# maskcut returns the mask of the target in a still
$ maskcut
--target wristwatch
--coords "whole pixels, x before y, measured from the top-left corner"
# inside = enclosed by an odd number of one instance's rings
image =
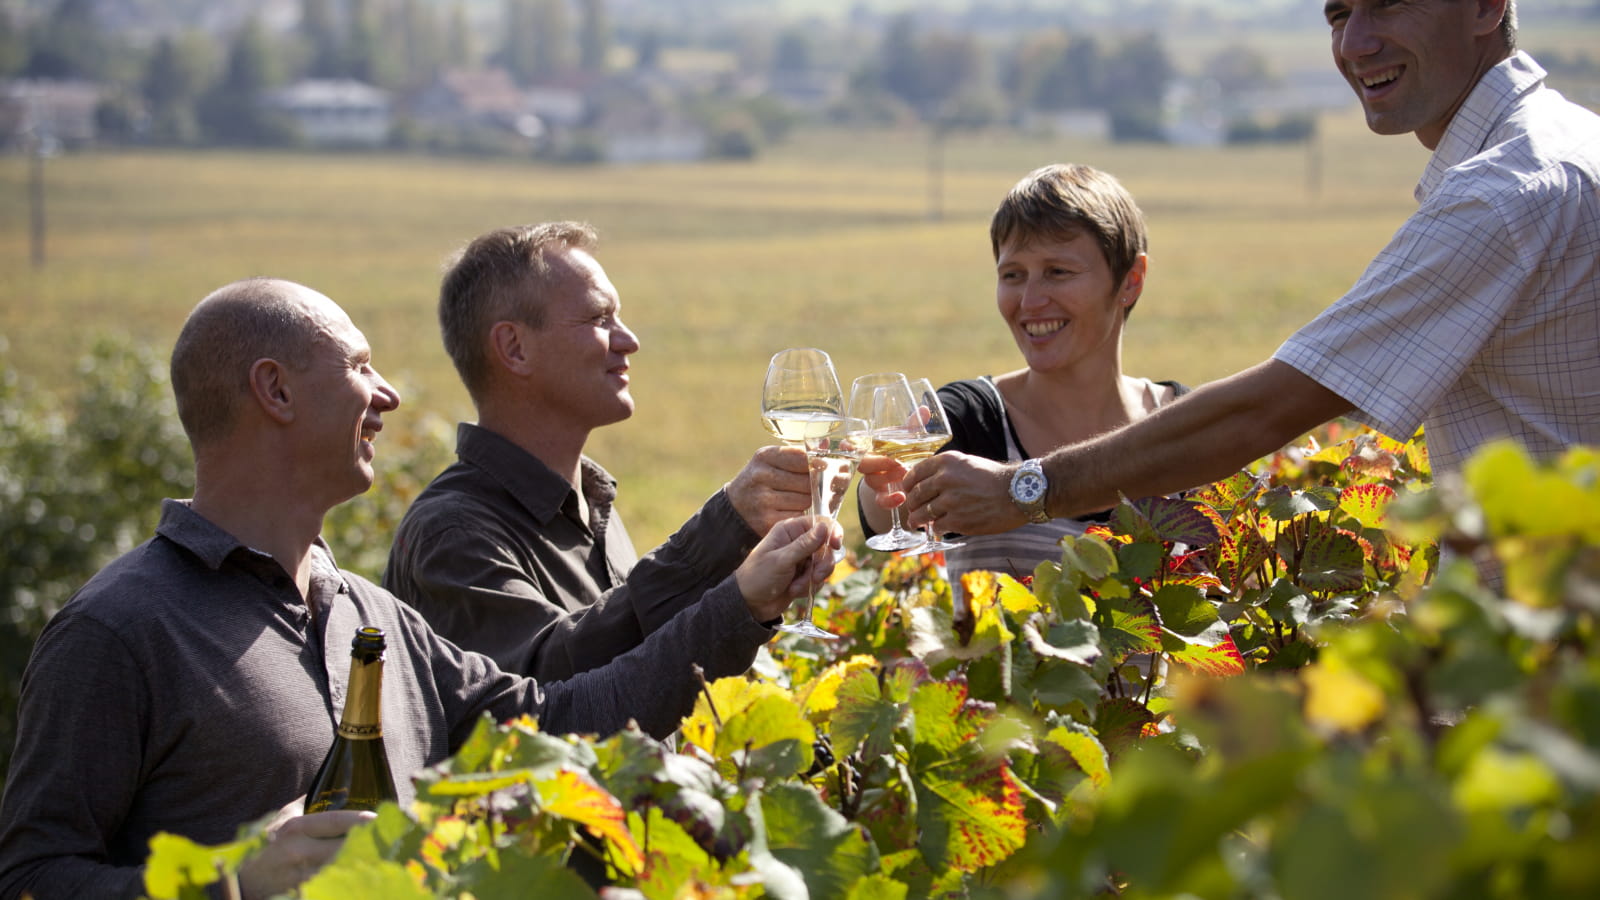
[[[1024,461],[1011,478],[1009,489],[1011,499],[1032,523],[1043,523],[1049,521],[1051,517],[1046,508],[1048,482],[1039,459],[1035,458]]]

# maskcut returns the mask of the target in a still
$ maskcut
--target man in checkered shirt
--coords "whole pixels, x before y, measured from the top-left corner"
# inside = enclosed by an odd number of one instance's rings
[[[1360,98],[1370,129],[1381,134],[1413,133],[1434,154],[1415,192],[1420,205],[1346,295],[1286,341],[1267,362],[1200,388],[1134,425],[1051,453],[1038,473],[950,452],[921,463],[903,482],[912,524],[935,521],[942,532],[993,533],[1020,526],[1030,515],[1071,516],[1114,505],[1120,493],[1137,497],[1169,493],[1220,479],[1332,418],[1348,414],[1397,439],[1406,440],[1424,423],[1434,469],[1449,472],[1482,443],[1509,436],[1541,458],[1576,444],[1600,444],[1600,118],[1543,85],[1545,73],[1531,57],[1515,49],[1515,0],[1325,0],[1336,66]],[[895,464],[873,457],[860,470],[881,491],[899,475]]]

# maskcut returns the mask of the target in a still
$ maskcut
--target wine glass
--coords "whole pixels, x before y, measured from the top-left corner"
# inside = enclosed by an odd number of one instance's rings
[[[901,462],[910,462],[929,457],[951,439],[951,432],[948,420],[936,390],[927,378],[918,378],[908,382],[917,406],[916,418],[908,421],[919,424],[929,437],[930,450],[924,455],[903,457]],[[928,542],[906,550],[907,554],[920,554],[945,550],[961,547],[963,543],[944,540],[935,534],[933,525],[930,521],[922,526]]]
[[[871,423],[873,434],[873,452],[899,459],[893,451],[900,446],[892,442],[892,437],[897,434],[904,436],[907,419],[916,411],[909,385],[904,375],[899,373],[877,373],[858,377],[853,382],[849,409],[852,416],[865,419]],[[891,529],[887,532],[869,537],[866,543],[873,549],[881,551],[903,550],[923,544],[924,538],[902,526],[897,506],[890,509]]]
[[[842,392],[830,358],[826,352],[813,348],[790,348],[775,354],[769,363],[762,392],[761,411],[764,427],[787,446],[803,446],[807,437],[830,433],[843,411]]]
[[[872,432],[868,422],[859,418],[841,417],[833,421],[828,431],[806,437],[805,442],[811,475],[811,503],[810,514],[836,520],[860,458],[872,445]],[[779,625],[779,630],[821,639],[834,639],[838,637],[814,625],[815,586],[808,584],[808,600],[803,617],[795,623]]]

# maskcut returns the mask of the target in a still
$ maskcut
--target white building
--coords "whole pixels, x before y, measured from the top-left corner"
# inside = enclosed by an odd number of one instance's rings
[[[391,99],[389,93],[365,83],[347,80],[304,80],[268,94],[263,101],[268,108],[282,112],[294,122],[308,143],[319,146],[378,146],[388,141],[392,123]]]

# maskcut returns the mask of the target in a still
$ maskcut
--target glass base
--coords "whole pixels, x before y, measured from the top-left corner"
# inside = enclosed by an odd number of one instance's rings
[[[866,540],[866,545],[875,550],[887,552],[918,547],[926,542],[926,538],[913,532],[901,529],[872,536]]]
[[[929,541],[905,551],[906,555],[917,555],[935,552],[940,552],[964,546],[964,542],[953,542],[942,540]]]
[[[809,621],[801,621],[791,624],[782,624],[778,626],[777,630],[814,638],[832,640],[837,640],[838,636],[820,628]]]

